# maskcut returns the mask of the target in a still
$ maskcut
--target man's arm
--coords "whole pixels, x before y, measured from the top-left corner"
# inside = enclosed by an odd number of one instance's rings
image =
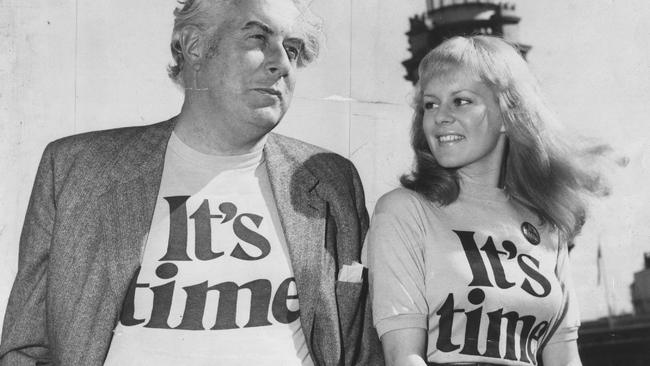
[[[362,294],[360,298],[364,302],[359,304],[359,310],[363,315],[361,324],[359,325],[362,329],[360,342],[360,346],[358,350],[359,354],[355,355],[350,359],[346,351],[346,365],[362,365],[379,366],[384,365],[384,359],[381,345],[376,330],[373,325],[368,280],[367,276],[364,276],[362,287]],[[365,197],[363,187],[357,171],[353,164],[349,162],[352,179],[353,192],[356,212],[358,218],[360,235],[357,261],[361,264],[361,250],[369,224],[369,219],[365,203]]]
[[[18,270],[10,296],[5,316],[0,347],[0,366],[44,365],[50,363],[46,318],[46,292],[48,255],[55,214],[55,209],[52,148],[48,145],[40,162],[28,207],[20,240]]]

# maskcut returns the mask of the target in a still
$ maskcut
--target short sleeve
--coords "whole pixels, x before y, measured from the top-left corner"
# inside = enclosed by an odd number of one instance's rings
[[[558,259],[556,269],[556,273],[562,288],[563,296],[562,307],[559,313],[558,322],[555,331],[551,336],[547,343],[549,344],[570,341],[578,339],[578,329],[580,325],[580,320],[579,307],[575,293],[571,276],[571,270],[570,261],[567,244],[560,240],[558,252]]]
[[[375,209],[366,241],[367,246],[371,296],[374,323],[380,337],[388,331],[407,328],[420,328],[427,329],[427,317],[428,311],[425,293],[425,269],[423,244],[424,232],[422,223],[421,206],[414,194],[404,189],[400,189],[388,193],[379,200]]]

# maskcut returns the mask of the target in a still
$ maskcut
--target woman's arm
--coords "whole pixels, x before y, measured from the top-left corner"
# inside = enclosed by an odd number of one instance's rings
[[[395,190],[381,197],[377,203],[367,238],[368,262],[373,321],[381,340],[386,366],[426,366],[424,355],[426,354],[427,322],[428,309],[426,296],[424,250],[422,245],[424,241],[418,203],[407,190]]]
[[[426,330],[421,328],[405,328],[390,331],[383,335],[381,339],[387,366],[427,366],[424,357],[426,346]]]
[[[576,340],[572,340],[565,342],[560,342],[548,344],[543,350],[542,357],[544,366],[582,366],[579,355]]]
[[[562,240],[558,233],[558,255],[556,269],[558,280],[563,284],[563,298],[564,304],[561,310],[561,317],[557,328],[551,338],[546,340],[542,346],[542,359],[545,366],[582,366],[577,345],[578,329],[580,324],[577,300],[571,279],[570,266],[570,260],[568,252],[568,246],[566,242]]]

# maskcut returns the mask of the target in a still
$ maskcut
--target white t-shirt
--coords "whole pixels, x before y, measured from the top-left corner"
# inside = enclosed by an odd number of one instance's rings
[[[166,153],[162,180],[150,230],[144,247],[141,267],[124,302],[120,323],[116,327],[105,365],[293,365],[298,366],[313,365],[300,324],[298,294],[283,232],[270,186],[262,150],[239,156],[221,156],[205,155],[183,144],[176,135],[172,133]]]
[[[410,190],[401,188],[388,193],[379,200],[372,219],[367,241],[374,323],[380,336],[392,330],[407,328],[428,329],[427,361],[439,363],[462,362],[484,362],[508,365],[537,365],[538,348],[547,340],[551,343],[576,339],[579,320],[575,299],[570,293],[567,247],[559,242],[557,232],[542,224],[534,214],[510,201],[501,190],[462,183],[459,199],[447,206],[441,206]]]

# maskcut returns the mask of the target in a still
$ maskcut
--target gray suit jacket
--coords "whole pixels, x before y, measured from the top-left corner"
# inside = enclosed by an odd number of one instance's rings
[[[174,126],[173,122],[167,121],[153,125],[87,133],[52,142],[45,150],[37,174],[20,241],[19,268],[6,312],[0,347],[0,365],[101,365],[106,355],[130,280],[139,265],[141,239],[148,232],[160,183],[167,143]],[[377,335],[372,327],[366,283],[337,282],[339,269],[360,259],[361,247],[368,223],[362,188],[357,172],[348,160],[319,148],[280,135],[270,134],[264,152],[272,188],[285,234],[300,298],[301,323],[311,355],[317,365],[384,365]]]

